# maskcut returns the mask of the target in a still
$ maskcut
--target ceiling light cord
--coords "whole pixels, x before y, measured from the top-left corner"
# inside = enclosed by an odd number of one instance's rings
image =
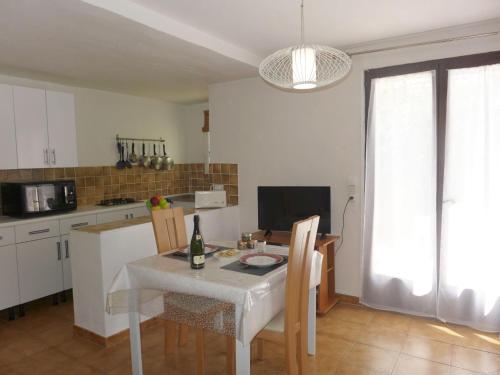
[[[304,45],[304,0],[301,0],[301,20],[300,39],[301,45]]]

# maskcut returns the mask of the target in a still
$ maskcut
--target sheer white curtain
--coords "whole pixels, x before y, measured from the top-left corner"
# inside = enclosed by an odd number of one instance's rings
[[[448,94],[443,203],[440,267],[440,281],[438,299],[438,317],[444,320],[466,324],[482,330],[491,331],[500,331],[500,132],[500,65],[494,65],[463,69],[450,70],[448,77]]]
[[[436,161],[437,156],[435,98],[435,71],[428,71],[419,73],[374,79],[372,85],[366,145],[367,157],[365,191],[365,225],[363,263],[363,282],[361,302],[371,306],[422,315],[436,316]]]

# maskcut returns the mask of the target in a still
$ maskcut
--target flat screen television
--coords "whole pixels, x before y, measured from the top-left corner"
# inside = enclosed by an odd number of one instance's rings
[[[330,186],[258,186],[258,223],[259,229],[268,231],[291,231],[294,222],[315,215],[320,215],[318,233],[324,234],[331,233],[331,209]]]

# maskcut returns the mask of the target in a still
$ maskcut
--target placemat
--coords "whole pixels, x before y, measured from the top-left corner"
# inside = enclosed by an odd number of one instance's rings
[[[205,254],[205,258],[210,258],[214,254],[219,251],[229,249],[231,248],[227,247],[215,245],[206,244],[205,247],[206,250]],[[183,250],[163,255],[165,257],[187,261],[189,260],[188,253],[187,255],[186,249],[183,249]],[[207,250],[208,248],[210,251],[209,253]]]
[[[221,269],[232,270],[230,271],[240,272],[253,275],[260,276],[264,275],[282,266],[287,264],[288,256],[283,256],[284,260],[282,263],[269,267],[262,268],[249,266],[243,264],[238,260],[221,267]]]

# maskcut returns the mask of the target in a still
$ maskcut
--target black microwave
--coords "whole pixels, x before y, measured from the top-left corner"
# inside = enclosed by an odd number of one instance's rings
[[[38,216],[73,210],[77,208],[76,188],[74,180],[62,180],[58,181],[28,182],[8,182],[0,184],[1,194],[1,205],[3,215],[18,217],[29,217]]]

